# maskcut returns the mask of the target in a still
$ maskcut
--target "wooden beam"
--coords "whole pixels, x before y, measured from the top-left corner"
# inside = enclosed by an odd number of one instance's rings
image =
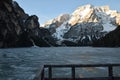
[[[49,79],[50,80],[52,80],[52,67],[50,65],[48,68],[48,71],[49,69],[48,73],[49,77],[48,75]]]
[[[72,67],[72,72],[71,70],[72,76],[72,80],[75,80],[75,67]]]
[[[110,79],[108,80],[113,80],[113,67],[112,66],[108,66],[108,72],[109,74],[108,75]]]
[[[93,80],[99,80],[102,79],[103,80],[105,79],[106,80],[107,79],[107,80],[120,80],[120,77],[117,78],[117,77],[115,77],[113,76],[113,67],[118,67],[119,66],[120,67],[120,64],[69,64],[69,65],[44,65],[44,68],[48,68],[48,78],[49,80],[54,80],[55,78],[52,78],[52,68],[71,68],[71,79],[70,80],[76,80],[75,75],[76,73],[75,73],[75,68],[81,68],[81,67],[107,67],[108,68],[108,77],[106,77],[106,79],[104,77],[99,77],[99,78],[93,77],[93,78],[91,78],[91,79],[93,79]],[[41,80],[46,79],[44,75],[44,69],[43,70],[41,75]],[[87,78],[83,78],[83,80],[87,80]],[[64,78],[65,80],[67,80],[66,78]],[[81,78],[80,78],[82,80]],[[63,78],[62,79],[63,79]],[[89,78],[90,79],[90,78]],[[59,79],[58,79],[59,80]]]

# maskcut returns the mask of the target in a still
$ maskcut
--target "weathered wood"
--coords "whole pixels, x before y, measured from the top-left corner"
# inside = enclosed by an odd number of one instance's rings
[[[109,80],[109,78],[107,77],[96,77],[92,78],[75,78],[75,80]],[[52,80],[72,80],[74,79],[68,78],[52,78]],[[120,80],[120,77],[114,77],[114,80]],[[46,80],[50,80],[47,78],[43,79]]]
[[[49,75],[48,73],[49,77],[49,80],[52,80],[52,67],[50,66],[48,67],[49,71]]]
[[[79,64],[75,65],[77,64],[72,64],[68,65],[44,65],[44,68],[48,68],[48,78],[45,78],[44,75],[41,75],[42,79],[41,77],[41,80],[120,80],[120,77],[114,77],[113,74],[113,67],[117,67],[120,66],[120,64],[83,64],[77,65]],[[75,78],[75,68],[76,68],[80,67],[78,68],[85,67],[107,67],[108,69],[108,77],[99,77],[85,78]],[[71,68],[71,78],[52,78],[52,68]]]
[[[57,68],[61,67],[59,68],[66,67],[73,67],[71,66],[78,67],[103,67],[114,66],[115,67],[120,66],[120,64],[70,64],[66,65],[44,65],[44,67],[50,67],[50,66],[54,68],[55,67],[59,67]]]
[[[44,78],[44,67],[41,73],[41,80]]]
[[[72,79],[75,80],[75,67],[72,67],[72,72],[71,70],[72,74]]]
[[[44,66],[42,66],[41,65],[40,70],[36,75],[33,80],[43,80],[44,76]]]
[[[110,66],[109,65],[108,70],[109,75],[107,76],[109,76],[109,80],[114,80],[113,77],[113,68],[114,67]]]

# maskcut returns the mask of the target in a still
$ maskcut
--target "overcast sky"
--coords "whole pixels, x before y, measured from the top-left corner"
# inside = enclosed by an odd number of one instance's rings
[[[31,15],[35,14],[36,15],[40,18],[39,19],[40,24],[41,24],[51,19],[56,17],[61,14],[65,13],[69,13],[71,14],[77,7],[82,6],[87,4],[91,4],[95,6],[99,6],[108,5],[110,6],[110,9],[114,10],[118,10],[120,13],[120,0],[16,0],[19,4],[25,11],[27,13]]]

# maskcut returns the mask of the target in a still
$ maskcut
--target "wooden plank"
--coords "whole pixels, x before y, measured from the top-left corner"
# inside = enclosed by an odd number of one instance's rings
[[[33,80],[43,80],[41,78],[44,78],[43,73],[44,71],[44,66],[42,66],[41,65],[40,70],[36,75]],[[42,77],[42,76],[43,76],[43,77]]]
[[[120,64],[76,64],[78,65],[74,64],[71,64],[67,65],[44,65],[44,68],[48,68],[48,78],[50,80],[62,80],[60,79],[65,80],[77,80],[78,78],[75,78],[75,68],[81,67],[79,68],[84,67],[108,67],[108,77],[101,77],[97,78],[99,77],[95,78],[97,77],[91,78],[79,78],[81,80],[120,80],[120,76],[119,78],[114,77],[113,74],[113,67],[117,67],[120,66]],[[52,68],[71,68],[71,78],[52,78]],[[47,79],[47,78],[43,78],[46,79]],[[44,75],[42,76],[44,77]],[[43,72],[44,74],[44,71]]]
[[[109,78],[107,77],[97,77],[93,78],[75,78],[75,80],[109,80]],[[52,80],[72,80],[74,79],[68,78],[52,78]],[[114,80],[120,80],[120,76],[119,78],[117,77],[115,77]],[[45,78],[45,80],[50,80],[47,78]]]
[[[44,67],[41,73],[41,80],[45,79],[44,78]]]
[[[114,66],[115,67],[120,66],[120,64],[68,64],[66,65],[46,65],[43,67],[51,67],[49,66],[54,67],[61,67],[59,68],[66,67],[74,67],[72,66],[77,67],[103,67]]]

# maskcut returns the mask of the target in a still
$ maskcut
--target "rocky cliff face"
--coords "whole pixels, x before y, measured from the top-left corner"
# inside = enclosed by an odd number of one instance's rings
[[[53,39],[50,35],[49,31],[47,29],[39,28],[38,17],[34,15],[30,16],[24,12],[24,11],[17,3],[17,2],[10,0],[1,0],[0,3],[0,48],[18,47],[24,47],[33,46],[33,43],[39,46],[50,46],[55,43],[49,43],[49,39],[53,40]],[[37,42],[39,40],[42,42]],[[46,32],[48,33],[43,33]]]
[[[115,10],[110,10],[109,6],[106,6],[96,7],[92,5],[89,4],[81,7],[78,7],[72,14],[72,16],[70,20],[69,19],[69,24],[73,25],[71,26],[78,24],[78,23],[87,22],[95,22],[104,23],[104,25],[107,21],[107,20],[113,24],[116,24],[114,23],[119,24],[120,24],[119,20],[120,22],[120,13]]]
[[[90,4],[83,6],[76,9],[69,17],[68,19],[63,22],[62,23],[61,25],[56,28],[53,27],[54,31],[51,31],[52,36],[56,38],[57,39],[59,43],[63,43],[67,41],[72,41],[74,43],[79,45],[80,46],[85,46],[90,45],[96,40],[100,39],[100,38],[105,36],[108,33],[118,27],[116,26],[120,24],[120,13],[114,10],[111,10],[110,11],[109,6],[96,7],[92,5],[88,5]],[[50,29],[51,25],[56,24],[55,22],[53,23],[52,24],[53,20],[51,20],[51,24],[47,25],[47,28]],[[47,23],[43,24],[46,25],[46,24]],[[46,27],[45,25],[44,27]]]
[[[57,28],[61,26],[70,19],[70,15],[68,14],[62,14],[57,17],[49,21],[42,25],[42,27],[44,27],[48,29],[50,29],[48,30],[52,33],[51,34],[55,33]]]
[[[93,42],[95,43],[91,44],[96,47],[120,47],[120,26],[119,26],[113,31],[112,31],[103,37]]]

